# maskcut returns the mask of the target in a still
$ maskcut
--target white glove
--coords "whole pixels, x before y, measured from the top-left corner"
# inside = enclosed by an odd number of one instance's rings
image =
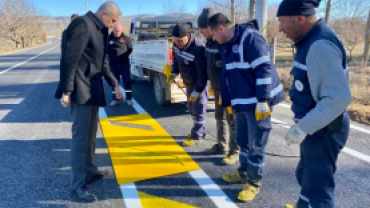
[[[255,111],[256,116],[256,120],[259,121],[261,119],[263,119],[271,115],[271,111],[269,105],[268,106],[267,102],[260,102],[262,103],[257,103],[256,108],[256,113]]]
[[[302,130],[299,126],[298,124],[299,123],[295,124],[290,128],[285,136],[286,143],[288,146],[292,144],[298,144],[302,143],[302,141],[306,138],[307,134],[307,133]]]
[[[193,93],[192,91],[190,98],[189,96],[189,101],[192,102],[196,102],[198,99],[200,94],[199,93],[194,91]]]

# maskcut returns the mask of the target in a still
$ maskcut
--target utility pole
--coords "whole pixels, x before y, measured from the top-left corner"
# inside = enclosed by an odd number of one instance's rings
[[[266,29],[264,30],[263,30],[267,23],[267,0],[257,0],[256,2],[255,9],[256,13],[255,15],[258,22],[259,27],[259,31],[262,32],[262,33],[264,37],[266,33]]]
[[[234,24],[235,24],[235,0],[231,0],[231,23]]]
[[[325,19],[326,23],[328,24],[330,16],[331,8],[332,4],[332,0],[327,0],[326,10]]]
[[[368,66],[367,65],[368,57],[369,57],[370,45],[370,12],[369,10],[369,14],[366,27],[365,42],[365,46],[363,56],[364,67]]]
[[[251,20],[255,19],[255,6],[256,0],[250,0],[249,3],[249,20]]]

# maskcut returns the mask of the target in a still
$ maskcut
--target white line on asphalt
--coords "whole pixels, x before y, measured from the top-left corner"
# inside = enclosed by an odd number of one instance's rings
[[[350,124],[350,128],[354,129],[363,133],[370,134],[370,130],[368,130],[364,128],[356,126],[352,124]],[[290,109],[291,107],[291,105],[289,104],[288,104],[281,103],[277,105],[279,106]]]
[[[192,177],[199,185],[215,204],[218,208],[238,208],[221,189],[213,181],[203,170],[195,171],[189,172]],[[122,189],[122,185],[121,188],[122,194],[124,198],[125,204],[128,205],[128,203],[133,203],[131,206],[126,207],[135,207],[137,204],[137,207],[141,207],[141,203],[134,183],[129,185],[129,188]],[[149,114],[137,102],[133,98],[133,108],[140,114]],[[125,90],[120,86],[121,91],[125,94]],[[105,112],[104,108],[100,108],[100,110]],[[130,199],[127,202],[126,198]],[[107,114],[102,113],[103,116]],[[126,190],[129,193],[125,193]]]
[[[27,60],[13,66],[0,72],[0,75],[15,68],[24,64],[40,56],[45,53],[46,53],[51,50],[59,46],[61,44],[59,44],[55,46],[35,56],[28,59]]]
[[[214,203],[217,207],[224,208],[237,208],[237,207],[224,192],[220,189],[218,185],[216,185],[210,177],[202,170],[197,170],[199,171],[193,171],[189,172],[192,177],[209,197]]]
[[[366,162],[370,163],[370,156],[364,154],[355,150],[351,149],[347,147],[345,147],[341,150],[344,152],[357,158]],[[289,129],[290,127],[290,126],[282,121],[272,118],[272,121],[278,123],[279,123],[279,125],[285,128]]]
[[[123,198],[124,201],[127,208],[141,208],[143,207],[141,203],[140,198],[137,191],[136,185],[133,183],[128,183],[130,184],[121,185],[120,187]]]
[[[138,194],[137,191],[136,187],[134,183],[130,183],[128,184],[120,185],[121,195],[122,193],[124,204],[125,202],[126,207],[131,208],[142,208],[141,202]],[[100,106],[99,111],[99,119],[107,118],[107,114],[104,108]]]

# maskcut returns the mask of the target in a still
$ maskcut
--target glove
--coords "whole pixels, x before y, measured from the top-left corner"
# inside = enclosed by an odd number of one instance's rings
[[[220,60],[215,63],[216,67],[221,68],[222,66],[222,61]]]
[[[292,144],[298,144],[302,143],[302,141],[306,138],[307,134],[307,133],[303,131],[297,123],[290,128],[285,136],[286,143],[288,146]]]
[[[232,106],[228,106],[227,109],[228,114],[232,115],[234,113],[233,110]]]
[[[196,102],[198,99],[200,95],[199,93],[194,91],[193,93],[192,91],[190,98],[189,96],[189,101],[192,102]]]
[[[208,88],[209,95],[214,97],[214,90],[212,88]]]
[[[256,119],[258,122],[261,118],[262,119],[266,118],[271,115],[271,111],[269,105],[268,106],[267,102],[263,102],[261,103],[257,103],[255,114],[256,114]]]
[[[167,76],[167,83],[172,83],[170,82],[174,81],[177,76],[177,74],[175,73],[171,73],[170,76]]]

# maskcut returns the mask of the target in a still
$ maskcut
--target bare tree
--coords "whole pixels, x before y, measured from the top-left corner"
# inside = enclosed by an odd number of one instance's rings
[[[162,4],[162,13],[167,14],[184,13],[187,11],[186,6],[184,2],[180,5],[174,4],[173,1],[168,0]]]
[[[219,1],[213,0],[209,0],[207,1],[199,1],[198,3],[198,7],[197,14],[200,14],[203,9],[204,8],[206,7],[213,8],[217,14],[219,12],[227,16],[231,21],[232,17],[231,10],[232,6],[232,2],[229,0],[217,0]],[[249,20],[248,15],[248,8],[245,3],[245,0],[238,0],[240,1],[235,1],[235,8],[234,12],[235,16],[235,23],[240,23],[245,22]]]
[[[41,13],[32,3],[25,0],[0,0],[0,37],[10,40],[14,42],[16,46],[21,45],[21,47],[31,46],[37,37],[41,35],[42,28]]]
[[[352,53],[356,47],[360,44],[364,42],[366,24],[364,20],[360,17],[353,17],[351,18],[344,18],[338,19],[333,22],[333,28],[338,34],[343,42],[346,49],[350,54],[348,62],[351,62],[352,58]]]

